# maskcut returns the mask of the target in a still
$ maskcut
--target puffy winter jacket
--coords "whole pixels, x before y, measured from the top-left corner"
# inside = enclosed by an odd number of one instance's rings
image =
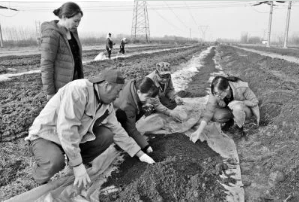
[[[66,29],[57,25],[58,21],[54,19],[54,21],[42,23],[41,28],[42,35],[41,40],[41,72],[43,88],[46,91],[47,95],[52,95],[56,93],[58,89],[62,87],[69,82],[73,80],[75,65],[74,59],[72,53],[66,34]],[[79,47],[80,56],[82,59],[82,47],[78,35],[77,30],[71,32],[75,38]],[[79,75],[83,75],[82,60],[79,70],[80,71]]]

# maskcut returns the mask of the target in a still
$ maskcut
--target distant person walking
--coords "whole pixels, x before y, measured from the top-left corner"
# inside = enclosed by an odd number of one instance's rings
[[[124,37],[121,41],[120,45],[120,49],[119,53],[124,54],[125,54],[125,44],[127,43],[127,39],[125,38]]]
[[[78,36],[77,29],[80,23],[83,13],[80,7],[76,3],[68,2],[63,4],[60,8],[54,10],[53,13],[60,19],[42,23],[41,28],[42,35],[41,40],[41,73],[43,88],[47,95],[48,100],[52,98],[56,94],[59,89],[71,81],[84,78],[82,60],[82,47]]]
[[[113,45],[115,45],[111,39],[111,33],[108,33],[106,41],[106,48],[109,60],[110,58],[111,60],[111,55],[113,47]]]

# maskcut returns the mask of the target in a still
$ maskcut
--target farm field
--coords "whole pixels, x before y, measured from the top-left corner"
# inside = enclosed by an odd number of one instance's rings
[[[211,48],[209,53],[203,60],[203,65],[191,79],[186,90],[179,93],[183,97],[202,97],[207,95],[208,81],[212,73],[220,71],[216,68],[216,63],[221,66],[225,74],[237,76],[247,81],[260,100],[261,118],[261,124],[258,129],[249,124],[244,125],[248,135],[246,139],[238,139],[234,136],[235,130],[230,130],[228,135],[234,138],[239,154],[246,201],[252,202],[275,201],[282,201],[286,199],[293,202],[299,201],[299,132],[297,124],[299,122],[298,103],[299,65],[279,59],[274,59],[229,46],[221,45]],[[144,164],[133,158],[129,158],[121,165],[118,173],[113,173],[112,177],[108,179],[106,186],[113,183],[121,184],[123,189],[110,195],[101,196],[101,201],[133,201],[137,196],[143,201],[199,201],[208,202],[225,201],[223,188],[218,184],[219,178],[216,168],[221,159],[219,155],[209,148],[205,141],[194,144],[185,136],[181,134],[164,135],[151,139],[154,150],[153,157],[158,163],[151,167]],[[13,77],[8,81],[0,82],[0,123],[0,131],[1,135],[0,144],[0,201],[5,200],[29,190],[37,186],[32,179],[30,173],[30,154],[23,139],[34,119],[46,103],[45,95],[41,90],[40,74],[36,73]],[[134,55],[124,58],[89,62],[84,65],[85,78],[91,77],[103,69],[113,66],[117,67],[129,78],[136,78],[145,76],[154,69],[156,63],[162,61],[169,62],[175,71],[184,68],[192,58],[197,56],[209,47],[202,45],[194,45],[190,47],[165,46],[161,47],[155,46],[128,48],[128,52],[140,52],[145,50],[170,49],[165,51]],[[27,56],[6,56],[1,58],[0,66],[1,70],[0,74],[39,69],[39,54]],[[99,50],[88,50],[83,53],[85,60],[90,60],[98,54]],[[142,184],[143,180],[148,182],[153,179],[152,184]]]

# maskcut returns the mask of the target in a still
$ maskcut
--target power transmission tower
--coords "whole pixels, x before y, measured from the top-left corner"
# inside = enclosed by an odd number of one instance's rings
[[[283,48],[287,48],[288,36],[289,25],[290,17],[291,9],[292,1],[289,1],[287,16],[286,24],[285,33],[284,40],[284,44]]]
[[[270,1],[270,10],[269,17],[268,32],[268,36],[267,47],[270,47],[270,43],[271,33],[272,17],[273,11],[273,1]]]
[[[144,38],[146,42],[150,42],[150,36],[149,21],[148,16],[147,5],[146,1],[139,1],[135,0],[135,3],[133,13],[133,17],[131,33],[131,39],[134,41],[138,39],[143,40]]]
[[[1,23],[0,26],[0,46],[2,49],[3,45],[3,41],[2,34]]]
[[[202,38],[204,42],[205,40],[205,35],[207,30],[209,26],[205,25],[201,26],[199,26],[200,29],[202,33]]]
[[[41,44],[41,25],[40,21],[35,21],[36,33],[37,46],[38,44],[39,48]]]

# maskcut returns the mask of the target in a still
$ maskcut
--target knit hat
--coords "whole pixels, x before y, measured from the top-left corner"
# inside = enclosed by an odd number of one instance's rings
[[[114,68],[113,69],[109,68],[111,69],[106,69],[100,72],[99,74],[94,77],[89,79],[90,82],[93,83],[99,83],[105,81],[110,82],[108,83],[120,84],[124,84],[125,82],[125,81],[124,77],[123,77],[121,72]]]

